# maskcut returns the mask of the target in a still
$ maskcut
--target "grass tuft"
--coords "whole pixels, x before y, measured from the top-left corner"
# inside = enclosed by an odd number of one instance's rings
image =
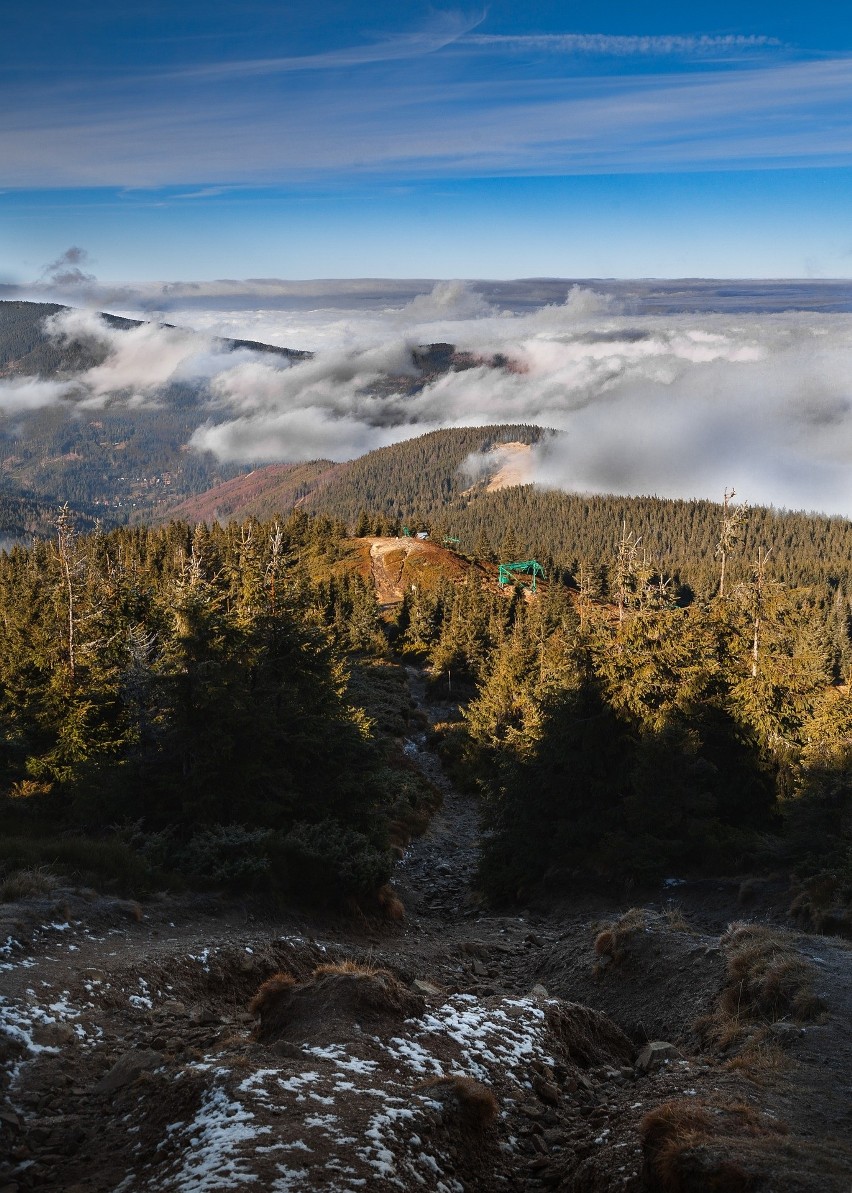
[[[490,1088],[465,1075],[450,1075],[435,1078],[423,1083],[419,1088],[443,1104],[446,1109],[455,1111],[461,1124],[471,1133],[481,1133],[491,1125],[497,1117],[499,1106],[496,1096]]]

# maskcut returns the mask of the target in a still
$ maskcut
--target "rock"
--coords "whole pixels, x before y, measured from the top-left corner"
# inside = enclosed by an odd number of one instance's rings
[[[461,952],[470,956],[482,958],[488,958],[490,951],[490,946],[483,941],[470,941],[464,942],[459,946]]]
[[[524,937],[525,943],[535,947],[542,947],[544,943],[543,939],[535,933],[531,932]]]
[[[534,1090],[540,1099],[547,1104],[555,1106],[559,1104],[560,1095],[557,1086],[539,1075],[533,1077],[532,1085]]]
[[[21,1128],[21,1121],[19,1116],[11,1109],[3,1108],[0,1112],[0,1121],[16,1130]]]
[[[645,1045],[637,1059],[635,1067],[638,1071],[645,1073],[653,1071],[668,1061],[679,1058],[681,1054],[675,1046],[669,1042],[663,1041],[652,1041]]]
[[[488,971],[482,961],[475,959],[471,965],[471,970],[473,974],[479,977],[488,977]]]
[[[305,1054],[300,1046],[290,1041],[284,1040],[279,1040],[274,1043],[271,1048],[272,1052],[279,1056],[287,1058],[304,1060]]]
[[[177,1000],[165,1000],[156,1007],[155,1014],[160,1015],[177,1015],[182,1016],[187,1013],[185,1004]]]
[[[789,1045],[804,1034],[803,1029],[794,1024],[784,1021],[778,1021],[768,1025],[768,1030],[778,1043],[785,1047]]]
[[[218,1024],[222,1023],[222,1019],[211,1009],[200,1004],[197,1004],[190,1009],[189,1016],[190,1023],[197,1026]]]
[[[538,1134],[533,1134],[531,1137],[531,1142],[534,1150],[542,1155],[546,1155],[549,1151],[548,1145],[543,1136]]]
[[[550,998],[549,994],[546,988],[542,985],[537,983],[530,989],[530,996],[538,998]]]
[[[133,1082],[144,1072],[152,1070],[160,1066],[163,1062],[163,1054],[150,1050],[133,1050],[120,1057],[110,1070],[94,1087],[94,1093],[98,1094],[111,1093],[120,1088]]]
[[[42,1046],[53,1047],[59,1047],[71,1043],[77,1038],[73,1026],[64,1022],[54,1022],[52,1023],[39,1023],[34,1025],[32,1035],[35,1043]]]
[[[412,988],[418,993],[429,996],[441,996],[444,992],[442,988],[430,982],[420,979],[415,979],[412,983]]]

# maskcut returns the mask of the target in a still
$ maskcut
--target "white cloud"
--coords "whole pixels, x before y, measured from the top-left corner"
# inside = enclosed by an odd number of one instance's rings
[[[750,501],[852,514],[852,316],[803,313],[631,315],[589,288],[573,287],[563,301],[516,313],[488,302],[472,287],[455,281],[401,302],[391,294],[380,308],[195,313],[207,334],[148,325],[128,331],[113,329],[91,312],[67,312],[52,321],[56,333],[93,338],[107,348],[107,360],[69,383],[26,379],[0,385],[0,404],[10,414],[54,403],[102,402],[118,390],[126,401],[165,402],[168,384],[185,378],[199,385],[202,405],[191,444],[233,462],[345,458],[440,427],[525,422],[558,429],[559,438],[539,445],[529,458],[535,482],[568,490],[716,497],[731,483]],[[224,318],[232,332],[279,331],[284,343],[318,348],[315,358],[291,364],[284,358],[246,351],[227,354],[212,337]],[[453,343],[483,363],[422,382],[412,364],[411,347],[439,341]],[[491,359],[499,354],[507,366],[495,369]]]
[[[540,34],[504,35],[470,34],[463,39],[465,44],[493,50],[612,56],[715,55],[739,54],[756,50],[779,47],[781,43],[776,38],[759,35],[700,35],[696,36],[662,35],[623,36],[604,34],[563,33],[559,34]]]

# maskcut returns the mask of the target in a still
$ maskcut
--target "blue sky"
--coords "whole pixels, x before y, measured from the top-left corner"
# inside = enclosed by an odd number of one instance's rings
[[[105,280],[351,277],[685,276],[848,277],[852,261],[852,10],[841,2],[648,4],[496,1],[486,7],[317,0],[302,4],[246,0],[120,5],[89,0],[75,6],[37,0],[6,13],[0,56],[0,282],[33,282],[72,245],[81,247],[76,266]]]

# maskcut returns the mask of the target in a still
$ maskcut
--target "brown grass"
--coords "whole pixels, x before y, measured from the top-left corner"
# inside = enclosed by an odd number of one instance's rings
[[[617,920],[607,923],[597,936],[594,943],[595,952],[599,957],[606,958],[617,964],[623,961],[629,951],[629,947],[640,933],[646,932],[650,925],[650,917],[645,909],[631,908]]]
[[[693,931],[679,909],[673,908],[661,914],[646,909],[633,907],[618,919],[604,924],[594,943],[595,954],[600,959],[594,968],[595,975],[599,976],[609,964],[619,966],[637,958],[646,952],[651,934],[655,932],[683,932],[688,933]]]
[[[719,941],[727,956],[727,969],[725,983],[715,1013],[696,1022],[696,1030],[702,1040],[724,1051],[748,1039],[748,1050],[752,1053],[764,1045],[766,1034],[760,1028],[779,1021],[814,1022],[826,1009],[812,988],[813,970],[798,952],[787,934],[763,925],[734,922]],[[752,1055],[752,1065],[756,1065],[756,1056]]]
[[[47,894],[54,890],[58,884],[58,880],[52,872],[45,866],[35,866],[18,870],[6,878],[0,885],[0,902],[15,902],[23,899],[36,897]]]
[[[762,1034],[760,1037],[752,1040],[735,1056],[725,1062],[725,1068],[740,1073],[757,1085],[772,1085],[782,1073],[789,1071],[791,1063],[786,1052],[777,1042],[767,1040]]]
[[[386,970],[347,959],[338,962],[324,963],[314,968],[311,975],[311,979],[315,979],[323,975],[340,975],[360,977],[373,977],[379,974],[389,974]]]
[[[256,1016],[260,1015],[266,1007],[281,996],[294,988],[297,984],[296,978],[285,972],[279,972],[268,979],[260,986],[250,1002],[248,1009],[250,1013]]]
[[[545,1012],[548,1027],[560,1039],[570,1060],[575,1064],[584,1068],[606,1064],[631,1064],[634,1058],[634,1048],[627,1036],[604,1014],[584,1005],[573,1003],[563,1003],[557,1006],[548,1006]]]
[[[714,1106],[697,1102],[693,1099],[676,1099],[661,1105],[644,1116],[639,1129],[645,1165],[644,1176],[646,1185],[662,1193],[746,1193],[762,1182],[764,1169],[771,1157],[771,1150],[778,1136],[786,1134],[788,1129],[785,1124],[767,1118],[743,1102]]]
[[[800,955],[785,934],[762,925],[746,924],[732,924],[720,941],[728,956],[727,986],[722,995],[721,1008],[730,1016],[746,1013],[772,1022],[789,1017],[798,1022],[813,1021],[825,1008],[812,989],[813,970]]]
[[[454,1109],[463,1125],[470,1131],[480,1133],[493,1123],[498,1114],[499,1106],[497,1099],[492,1090],[478,1081],[463,1075],[451,1075],[432,1079],[418,1087],[445,1105]]]
[[[405,919],[405,909],[403,903],[388,884],[379,889],[377,897],[383,916],[391,922],[400,922]]]

